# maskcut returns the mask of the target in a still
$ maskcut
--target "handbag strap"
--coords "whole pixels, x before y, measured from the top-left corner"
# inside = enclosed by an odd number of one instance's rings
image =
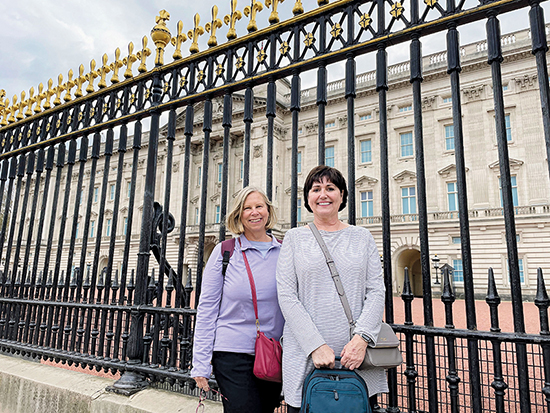
[[[345,294],[344,288],[334,262],[322,237],[314,223],[310,223],[309,226],[321,249],[324,255],[339,297],[349,323],[350,333],[350,338],[353,338],[353,332],[355,327],[355,323],[349,303]]]
[[[241,250],[247,271],[250,285],[251,289],[254,308],[256,320],[256,327],[258,332],[260,332],[260,327],[258,313],[257,302],[256,289],[253,277],[249,263],[246,254],[244,250]],[[239,246],[241,246],[240,239],[239,241]]]

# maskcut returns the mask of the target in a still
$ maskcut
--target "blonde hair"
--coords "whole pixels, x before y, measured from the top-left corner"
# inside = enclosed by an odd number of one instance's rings
[[[277,221],[277,218],[274,206],[269,200],[263,190],[257,187],[247,186],[239,191],[235,197],[233,204],[233,206],[226,219],[226,228],[231,232],[237,235],[244,233],[244,227],[241,221],[241,217],[246,199],[251,193],[257,192],[262,196],[267,207],[269,215],[265,227],[266,230],[273,228]]]

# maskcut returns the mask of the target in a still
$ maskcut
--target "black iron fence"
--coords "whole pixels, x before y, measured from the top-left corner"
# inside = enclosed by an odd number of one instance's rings
[[[350,224],[360,223],[356,216],[355,141],[356,58],[371,53],[376,61],[376,86],[379,102],[381,217],[365,224],[381,224],[385,279],[387,287],[386,319],[401,335],[407,364],[387,372],[391,391],[378,402],[389,412],[406,411],[548,411],[550,407],[550,342],[547,312],[549,302],[540,270],[536,304],[540,309],[540,334],[525,334],[520,274],[502,89],[499,14],[529,7],[532,47],[536,60],[546,146],[550,152],[550,105],[544,17],[538,1],[499,0],[471,4],[463,0],[394,2],[390,0],[319,2],[319,7],[305,13],[301,1],[294,2],[293,18],[279,23],[276,1],[269,1],[271,26],[257,31],[256,15],[262,4],[254,0],[243,12],[249,18],[246,37],[236,38],[233,27],[242,16],[233,0],[226,43],[217,45],[216,30],[222,25],[215,9],[207,27],[209,49],[200,52],[198,41],[205,31],[197,17],[189,33],[190,55],[182,58],[183,29],[180,23],[174,38],[166,25],[169,15],[162,10],[150,35],[156,50],[149,50],[146,36],[138,54],[130,44],[128,57],[108,63],[108,57],[73,79],[39,87],[39,94],[0,105],[0,204],[3,208],[0,235],[0,350],[123,374],[112,389],[129,395],[153,381],[188,385],[191,360],[193,322],[208,245],[227,236],[223,225],[212,225],[207,215],[209,197],[220,197],[215,221],[224,222],[231,188],[248,184],[255,148],[251,148],[252,122],[266,120],[265,188],[269,197],[274,198],[274,151],[278,112],[277,89],[285,78],[290,92],[290,191],[289,227],[298,226],[298,137],[300,132],[301,73],[317,72],[316,102],[318,109],[318,163],[325,163],[326,113],[328,97],[328,64],[344,63]],[[446,327],[434,328],[423,141],[421,39],[432,33],[445,33],[447,41],[446,61],[451,91],[459,211],[468,211],[460,85],[461,61],[457,26],[486,19],[488,62],[491,67],[503,206],[497,211],[504,219],[515,333],[500,333],[497,309],[500,300],[490,273],[487,300],[491,310],[491,331],[477,330],[468,212],[449,217],[459,219],[467,329],[454,329],[452,305],[454,297],[447,272],[441,297],[446,307]],[[390,215],[387,104],[388,81],[387,46],[410,43],[410,63],[406,66],[412,87],[418,212],[414,215],[420,242],[424,325],[412,324],[411,303],[413,299],[407,274],[403,290],[406,322],[395,324],[392,296],[392,223],[400,219]],[[242,145],[241,179],[234,178],[230,147]],[[198,236],[192,240],[196,256],[189,260],[189,224],[198,225]],[[164,52],[172,41],[174,62],[164,64]],[[200,186],[200,197],[189,199],[192,182]],[[202,163],[193,166],[191,155],[202,152]],[[147,69],[147,56],[154,54],[154,68]],[[124,81],[118,71],[125,66]],[[139,61],[136,75],[131,66]]]

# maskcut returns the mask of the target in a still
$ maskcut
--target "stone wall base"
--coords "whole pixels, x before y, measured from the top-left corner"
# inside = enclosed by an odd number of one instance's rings
[[[0,413],[158,413],[168,413],[175,412],[190,413],[195,412],[198,404],[198,398],[161,390],[151,389],[145,389],[129,397],[122,396],[107,392],[105,388],[114,383],[112,379],[98,377],[82,373],[45,365],[24,360],[0,355]],[[205,413],[222,413],[222,406],[220,402],[205,401]]]

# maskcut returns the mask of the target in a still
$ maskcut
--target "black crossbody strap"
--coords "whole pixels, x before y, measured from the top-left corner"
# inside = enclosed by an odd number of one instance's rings
[[[354,337],[353,336],[353,332],[355,328],[355,324],[349,303],[345,294],[344,288],[334,262],[322,237],[315,225],[316,224],[310,223],[309,226],[321,249],[324,255],[330,272],[343,307],[347,318],[349,323],[350,333],[350,338]]]

